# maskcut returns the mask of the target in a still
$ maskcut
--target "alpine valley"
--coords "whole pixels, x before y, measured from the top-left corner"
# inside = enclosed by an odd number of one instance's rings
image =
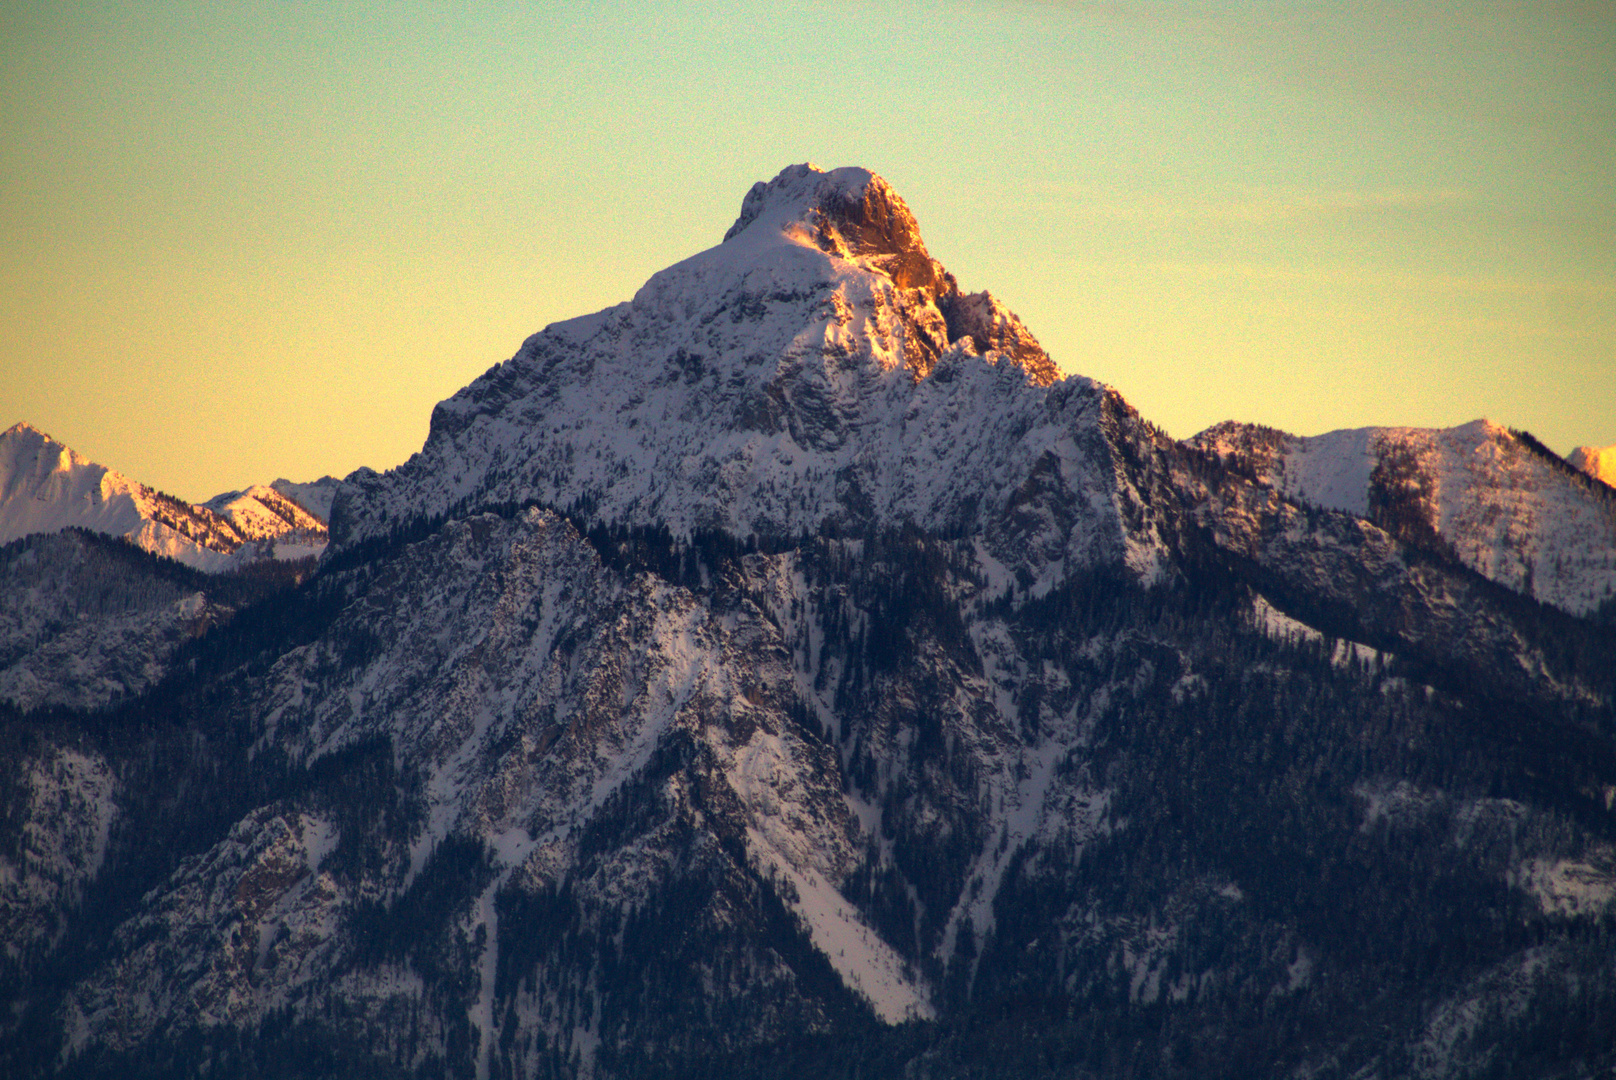
[[[1527,434],[1481,420],[1452,430],[1364,429],[1304,438],[1236,422],[1175,442],[1105,385],[1060,374],[1026,326],[987,293],[967,293],[927,252],[910,211],[879,176],[802,165],[752,187],[723,242],[653,276],[630,302],[547,328],[434,411],[425,447],[400,468],[320,485],[255,488],[188,509],[13,428],[0,521],[27,525],[0,553],[0,1074],[10,1077],[1074,1077],[1597,1077],[1616,1072],[1616,502],[1591,449],[1572,467]],[[317,563],[232,556],[242,545],[325,541]]]

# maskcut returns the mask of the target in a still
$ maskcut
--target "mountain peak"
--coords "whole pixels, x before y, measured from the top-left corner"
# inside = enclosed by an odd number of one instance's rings
[[[19,421],[0,435],[0,453],[8,459],[15,458],[19,460],[25,454],[44,462],[47,458],[51,469],[66,469],[88,464],[89,461],[45,432],[26,422]]]
[[[718,528],[739,535],[792,535],[825,527],[859,529],[909,521],[950,529],[1009,498],[1003,475],[1033,469],[1058,427],[1049,416],[1063,414],[1086,431],[1097,423],[1103,389],[1087,382],[1053,394],[1060,373],[1025,325],[987,292],[965,293],[927,252],[912,212],[886,182],[868,170],[801,164],[751,187],[724,241],[654,274],[627,304],[546,328],[525,342],[518,354],[435,407],[423,452],[386,476],[349,477],[332,509],[332,535],[338,545],[389,534],[399,523],[445,514],[457,506],[530,501],[584,508],[599,520],[666,526],[677,534]]]
[[[0,544],[37,532],[54,532],[71,526],[129,539],[134,545],[205,570],[221,570],[242,541],[233,528],[214,514],[147,487],[85,457],[29,424],[18,423],[0,435]]]
[[[935,293],[945,276],[928,254],[911,210],[885,179],[863,168],[846,167],[825,171],[810,163],[787,166],[772,181],[755,183],[744,198],[739,217],[723,237],[726,243],[750,232],[760,232],[770,239],[780,234],[840,258],[866,262],[891,277],[901,289],[921,288]]]
[[[1616,488],[1616,444],[1602,448],[1587,446],[1576,447],[1566,459],[1574,467],[1594,478]]]

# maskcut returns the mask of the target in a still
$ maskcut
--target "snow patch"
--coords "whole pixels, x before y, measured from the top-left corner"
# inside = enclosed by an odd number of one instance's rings
[[[1252,603],[1252,620],[1259,631],[1273,640],[1294,644],[1322,644],[1331,639],[1316,629],[1279,611],[1264,597],[1258,594]],[[1367,645],[1345,639],[1335,639],[1331,649],[1331,663],[1337,668],[1383,664],[1390,656]]]
[[[1446,804],[1447,797],[1442,792],[1420,789],[1405,781],[1388,782],[1383,779],[1359,781],[1351,790],[1353,794],[1364,801],[1364,819],[1360,829],[1367,832],[1383,819],[1394,825],[1401,825],[1422,817]]]
[[[1588,862],[1563,859],[1534,859],[1519,866],[1511,876],[1511,884],[1535,898],[1544,914],[1576,917],[1601,914],[1608,909],[1616,895],[1616,878],[1610,865],[1597,866]]]
[[[790,908],[804,920],[814,946],[829,960],[847,987],[869,1002],[880,1020],[892,1025],[913,1019],[935,1019],[936,1009],[910,964],[865,923],[859,913],[832,884],[819,875],[800,870],[774,850],[767,837],[756,828],[748,830],[749,847],[763,858],[766,869],[791,884],[791,889],[781,891]]]
[[[323,819],[305,813],[301,818],[301,834],[309,870],[313,873],[317,873],[326,858],[336,847],[340,840],[340,832],[334,824]]]

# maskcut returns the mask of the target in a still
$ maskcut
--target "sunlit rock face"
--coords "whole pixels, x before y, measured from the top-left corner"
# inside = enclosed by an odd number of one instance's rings
[[[1616,487],[1616,446],[1602,448],[1588,447],[1579,447],[1573,450],[1567,460],[1575,468],[1611,487]]]
[[[1377,1076],[1594,1075],[1616,1060],[1616,965],[1602,929],[1616,910],[1616,650],[1595,592],[1605,573],[1584,534],[1606,520],[1592,483],[1495,425],[1296,436],[1235,424],[1175,442],[1095,381],[1058,377],[1026,328],[984,294],[963,295],[929,256],[904,203],[873,173],[795,166],[751,190],[724,242],[654,276],[629,303],[547,328],[436,410],[424,450],[389,474],[355,473],[335,493],[332,546],[312,578],[183,646],[170,670],[105,713],[0,714],[19,754],[0,759],[0,917],[20,942],[0,970],[8,1065],[78,1076],[233,1074],[610,1078],[650,1076]]]

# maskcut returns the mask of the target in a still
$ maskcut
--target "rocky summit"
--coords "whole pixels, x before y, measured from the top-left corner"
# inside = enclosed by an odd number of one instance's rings
[[[753,187],[721,243],[655,275],[627,304],[551,326],[435,410],[424,448],[395,471],[355,473],[334,490],[329,544],[315,572],[218,598],[184,568],[80,532],[0,548],[0,566],[108,654],[86,669],[19,615],[0,660],[28,677],[1,683],[0,1068],[7,1076],[164,1077],[1596,1077],[1616,1064],[1616,494],[1509,428],[1377,429],[1306,438],[1235,423],[1175,442],[1101,383],[1060,374],[1025,325],[985,292],[968,293],[927,253],[913,214],[877,175],[801,165]],[[139,639],[138,672],[110,656]]]

